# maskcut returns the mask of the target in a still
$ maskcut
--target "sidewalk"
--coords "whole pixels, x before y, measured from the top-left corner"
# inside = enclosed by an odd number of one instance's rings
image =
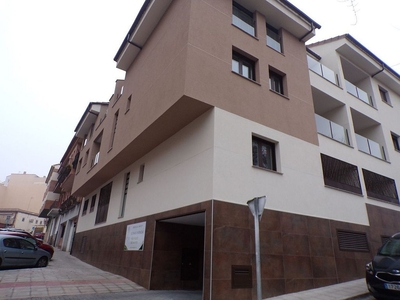
[[[66,252],[56,249],[53,259],[46,268],[4,270],[0,271],[0,300],[12,299],[59,300],[71,300],[75,299],[84,300],[111,299],[147,300],[198,300],[202,299],[201,291],[149,291],[124,277],[103,271],[83,262]],[[308,300],[312,299],[323,300],[336,300],[351,299],[368,293],[364,278],[353,281],[316,289],[270,298],[272,300]]]

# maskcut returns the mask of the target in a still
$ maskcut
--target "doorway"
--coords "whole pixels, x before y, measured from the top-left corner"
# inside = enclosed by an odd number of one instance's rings
[[[155,237],[153,255],[150,289],[157,290],[203,290],[203,284],[204,244],[205,212],[159,220],[156,223]]]

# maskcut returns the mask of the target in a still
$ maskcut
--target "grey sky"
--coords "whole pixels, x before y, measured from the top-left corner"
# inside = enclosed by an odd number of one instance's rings
[[[116,68],[113,58],[134,20],[144,0],[75,0],[65,1],[43,0],[0,0],[0,141],[0,182],[12,173],[26,172],[46,177],[51,165],[59,162],[73,136],[75,127],[90,101],[108,101],[113,93],[115,80],[124,78],[124,73]],[[316,37],[311,42],[349,33],[396,71],[400,73],[400,18],[396,15],[400,10],[400,0],[354,0],[357,12],[355,16],[349,0],[292,0],[291,2],[321,25]]]

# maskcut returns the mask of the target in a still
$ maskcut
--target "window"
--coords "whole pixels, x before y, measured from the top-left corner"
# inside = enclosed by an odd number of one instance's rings
[[[132,95],[130,95],[127,99],[126,108],[126,112],[128,112],[130,110],[131,102]]]
[[[83,165],[84,164],[85,166],[88,160],[89,154],[89,149],[88,149],[85,154]]]
[[[109,183],[100,190],[99,200],[97,209],[97,213],[95,221],[95,224],[100,224],[98,223],[106,222],[107,218],[108,210],[110,199],[112,187],[112,182]]]
[[[96,196],[98,195],[94,194],[96,195],[93,195],[91,200],[90,211],[89,211],[90,213],[94,211],[94,209],[96,202]]]
[[[118,119],[119,111],[117,111],[114,116],[113,129],[111,137],[110,146],[110,150],[113,146],[114,141],[117,128]]]
[[[25,220],[24,216],[22,219],[22,222],[26,221]]]
[[[359,178],[359,174],[357,166],[348,163],[334,158],[323,154],[321,154],[321,160],[325,185],[328,186],[347,191],[358,194],[362,194],[361,188],[361,184]]]
[[[397,134],[391,133],[392,140],[393,142],[394,148],[396,151],[400,151],[400,145],[399,136]]]
[[[36,219],[35,224],[38,224],[38,220],[37,221]]]
[[[390,98],[389,99],[389,94],[386,90],[379,86],[379,91],[382,101],[390,105],[391,105]]]
[[[234,51],[233,50],[232,57],[232,71],[252,80],[255,80],[255,62],[248,58]]]
[[[85,200],[82,213],[82,216],[86,215],[88,207],[89,200],[87,200],[89,199]]]
[[[140,167],[139,174],[138,183],[142,182],[144,177],[144,172],[145,166],[143,163]]]
[[[253,136],[252,141],[252,148],[253,166],[261,167],[262,168],[271,170],[276,171],[275,144],[265,140]]]
[[[100,151],[101,144],[102,140],[102,132],[101,132],[94,141],[92,151],[91,167],[95,166],[99,161]]]
[[[270,90],[272,90],[280,94],[284,95],[283,82],[283,76],[271,70],[269,72],[269,80]]]
[[[125,174],[125,181],[122,198],[121,205],[121,207],[119,217],[123,217],[125,209],[127,196],[128,192],[129,182],[130,176],[130,172],[129,172]]]
[[[369,252],[369,249],[367,237],[366,233],[355,232],[339,230],[337,232],[337,236],[339,245],[339,249],[342,251],[352,251],[365,252]]]
[[[236,26],[247,33],[253,36],[255,36],[254,20],[253,13],[248,10],[242,6],[235,2],[233,2],[232,24]]]
[[[277,29],[267,24],[266,26],[267,28],[267,46],[268,46],[279,52],[282,52],[281,49],[280,33],[279,32]]]
[[[368,196],[374,198],[389,202],[399,204],[397,191],[395,181],[392,179],[370,171],[363,169],[364,180]]]

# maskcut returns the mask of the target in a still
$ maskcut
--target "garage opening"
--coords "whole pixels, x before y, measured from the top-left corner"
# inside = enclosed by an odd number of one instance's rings
[[[204,243],[205,212],[159,220],[156,223],[151,279],[150,285],[150,289],[155,290],[202,290],[203,286]]]

